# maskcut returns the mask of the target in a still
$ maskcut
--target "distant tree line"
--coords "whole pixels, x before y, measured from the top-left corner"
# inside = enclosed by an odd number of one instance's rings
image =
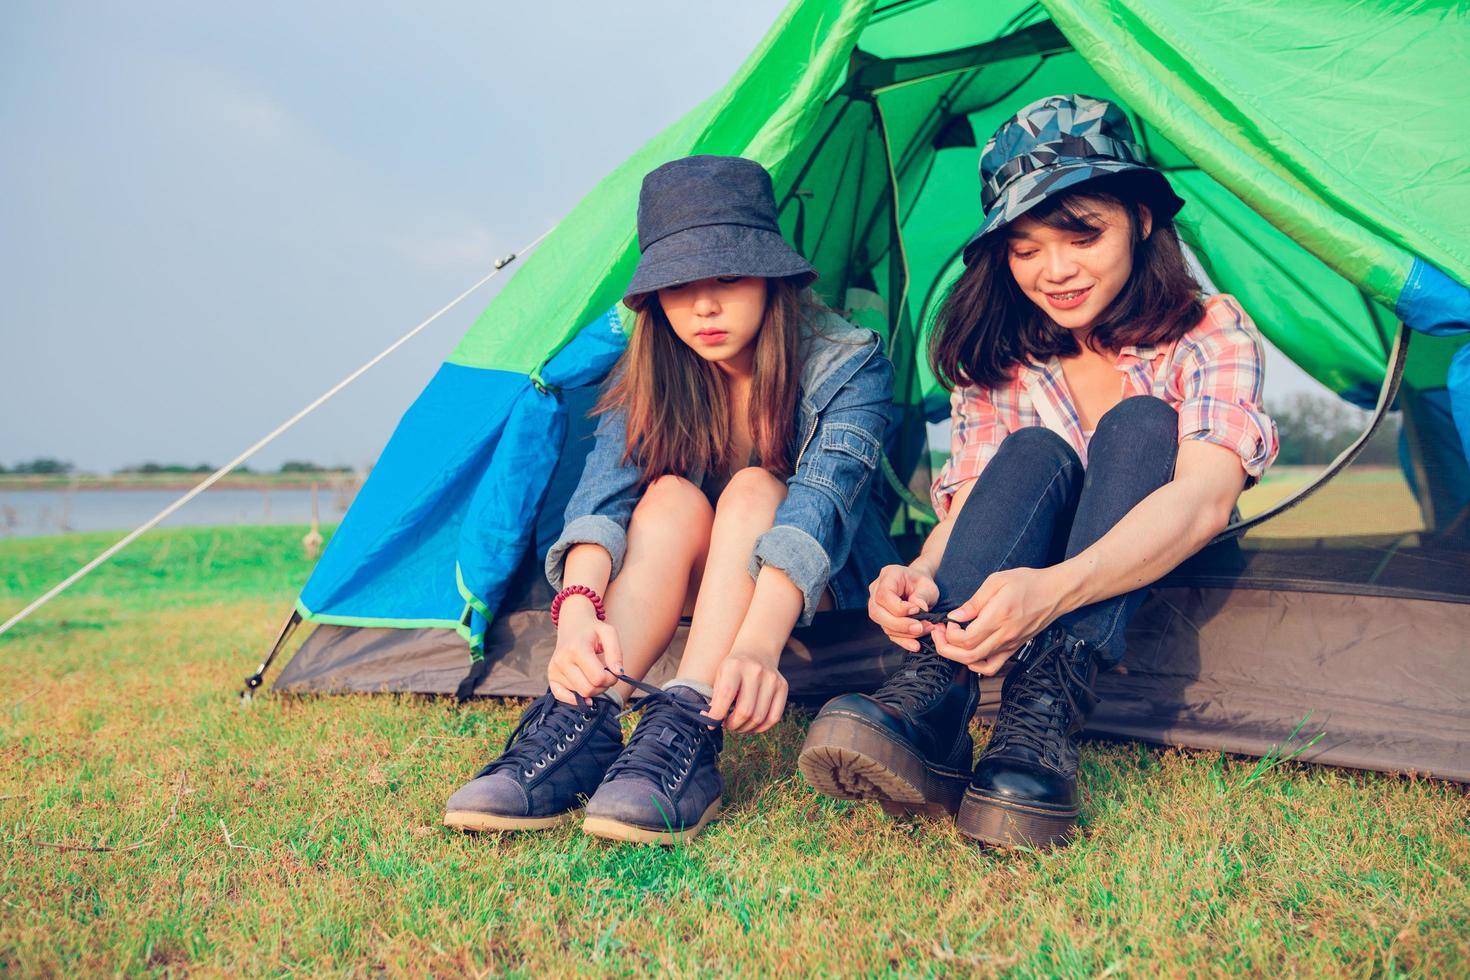
[[[163,464],[152,462],[147,462],[139,465],[122,469],[116,472],[127,474],[196,474],[213,472],[217,467],[211,464],[203,463],[193,466],[178,464]],[[329,467],[306,461],[290,460],[283,463],[276,472],[286,474],[341,472],[345,467]],[[261,470],[254,470],[245,464],[234,469],[234,473],[270,472]]]
[[[75,472],[75,467],[72,463],[48,457],[39,457],[30,461],[18,463],[9,467],[0,462],[0,474],[31,475],[66,475]],[[192,465],[176,463],[161,463],[150,461],[116,470],[119,475],[143,474],[150,475],[162,474],[166,475],[201,474],[213,472],[217,467],[207,463]],[[276,472],[284,474],[340,473],[350,468],[339,466],[325,466],[309,461],[289,460],[281,464]],[[248,466],[243,465],[235,468],[234,473],[266,472],[254,470]]]
[[[25,475],[64,475],[73,472],[74,464],[48,457],[40,457],[30,461],[19,463],[9,469],[0,463],[0,473],[7,473]]]
[[[212,472],[216,467],[206,463],[202,463],[191,466],[186,464],[146,462],[138,465],[121,468],[115,472],[122,474],[196,474]],[[243,472],[248,471],[247,467],[239,467],[235,472]]]
[[[1367,426],[1371,413],[1361,410],[1334,396],[1319,393],[1297,392],[1270,403],[1266,408],[1277,424],[1281,447],[1276,463],[1284,465],[1322,465],[1330,462],[1357,438]],[[1358,458],[1358,464],[1398,466],[1399,416],[1389,415]]]

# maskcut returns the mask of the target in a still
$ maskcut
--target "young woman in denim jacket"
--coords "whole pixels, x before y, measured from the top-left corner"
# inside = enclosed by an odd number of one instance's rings
[[[788,688],[776,665],[791,630],[822,608],[865,606],[872,577],[896,559],[882,516],[869,500],[891,406],[892,368],[875,333],[854,328],[816,304],[807,288],[816,273],[780,236],[770,177],[758,164],[739,158],[701,156],[671,162],[645,177],[637,215],[641,260],[624,301],[638,316],[628,347],[599,405],[600,423],[561,536],[546,556],[558,641],[548,669],[549,692],[530,706],[504,752],[447,802],[446,824],[472,830],[532,830],[576,819],[586,798],[584,830],[613,839],[670,843],[698,832],[718,811],[722,784],[718,763],[723,731],[764,732],[781,718]],[[677,676],[661,690],[641,685],[643,717],[624,748],[616,715],[667,646],[686,610],[693,618]]]

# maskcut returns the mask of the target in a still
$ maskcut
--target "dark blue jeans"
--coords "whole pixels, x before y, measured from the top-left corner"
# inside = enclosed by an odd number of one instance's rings
[[[978,480],[954,525],[936,577],[942,610],[952,609],[969,599],[991,573],[1016,567],[1045,568],[1075,556],[1104,536],[1138,503],[1173,478],[1178,444],[1178,413],[1164,401],[1147,395],[1126,398],[1102,417],[1089,444],[1089,464],[1085,471],[1076,453],[1064,439],[1046,428],[1030,427],[1009,434]],[[1074,610],[1057,621],[1095,650],[1101,669],[1117,664],[1126,648],[1125,626],[1143,600],[1145,588]]]

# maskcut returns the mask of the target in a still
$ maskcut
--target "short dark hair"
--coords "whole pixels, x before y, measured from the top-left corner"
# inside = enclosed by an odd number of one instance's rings
[[[1154,218],[1150,234],[1145,239],[1139,206],[1147,206],[1143,185],[1122,175],[1085,182],[1073,190],[1050,199],[1025,214],[1048,227],[1076,233],[1094,233],[1100,230],[1085,205],[1099,201],[1121,207],[1129,217],[1134,263],[1128,280],[1089,333],[1088,344],[1095,349],[1116,351],[1124,347],[1172,343],[1194,327],[1204,315],[1199,285],[1190,272],[1173,221]],[[1009,268],[1007,235],[997,231],[950,289],[939,310],[928,353],[936,377],[949,389],[971,384],[990,388],[1002,384],[1025,362],[1079,353],[1073,334],[1059,327],[1022,293]]]

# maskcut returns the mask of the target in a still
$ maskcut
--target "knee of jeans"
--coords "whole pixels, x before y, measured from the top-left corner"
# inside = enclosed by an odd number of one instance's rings
[[[1012,432],[1006,436],[997,453],[996,460],[1016,458],[1023,460],[1027,466],[1048,466],[1057,471],[1071,465],[1081,469],[1081,462],[1077,453],[1064,438],[1052,431],[1040,426],[1029,426]]]
[[[1178,437],[1178,412],[1164,400],[1150,395],[1139,395],[1125,398],[1102,416],[1094,432],[1092,445],[1120,437],[1134,444],[1175,443]]]

